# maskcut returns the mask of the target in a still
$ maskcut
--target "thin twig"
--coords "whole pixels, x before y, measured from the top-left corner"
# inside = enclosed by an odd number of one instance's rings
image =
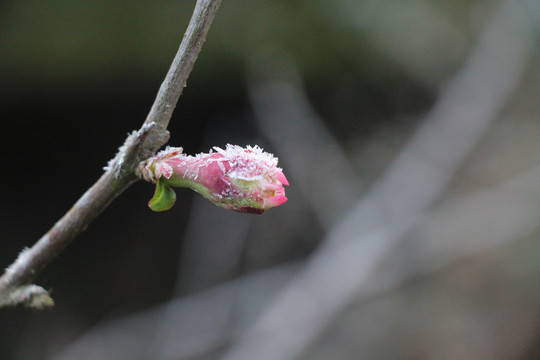
[[[138,180],[138,163],[153,154],[166,143],[169,137],[167,129],[173,111],[185,85],[203,44],[211,24],[222,0],[198,0],[183,40],[156,98],[147,118],[140,129],[130,134],[116,156],[109,163],[104,174],[46,234],[42,236],[35,245],[22,251],[14,263],[8,267],[0,279],[0,308],[22,305],[37,309],[49,307],[54,304],[48,293],[41,286],[29,285],[65,247],[71,243],[108,205],[112,201],[131,185]]]

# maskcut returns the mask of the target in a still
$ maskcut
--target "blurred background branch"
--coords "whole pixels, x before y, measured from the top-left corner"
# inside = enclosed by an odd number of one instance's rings
[[[222,8],[176,115],[183,121],[171,121],[172,142],[195,154],[226,143],[258,144],[277,155],[290,181],[287,205],[256,218],[222,211],[186,192],[177,192],[181,201],[168,213],[150,214],[145,205],[149,195],[136,184],[113,204],[115,216],[102,216],[42,276],[43,285],[53,284],[57,303],[54,311],[32,316],[16,311],[3,314],[0,353],[14,359],[254,359],[537,359],[540,353],[539,182],[540,93],[539,50],[540,8],[536,1],[472,0],[453,2],[419,0],[257,1],[228,0]],[[25,207],[17,205],[9,191],[3,191],[0,206],[13,206],[2,221],[19,229],[20,235],[4,227],[14,243],[4,244],[0,257],[6,262],[33,233],[55,217],[85,183],[85,169],[100,168],[108,150],[113,151],[133,117],[144,116],[173,51],[172,39],[188,21],[189,3],[171,1],[152,5],[129,2],[110,3],[102,0],[82,8],[62,0],[53,5],[35,1],[30,9],[15,1],[6,6],[7,20],[0,25],[0,49],[11,55],[0,64],[7,85],[15,77],[33,85],[35,109],[18,106],[17,87],[12,85],[2,119],[12,119],[23,110],[32,122],[6,121],[28,144],[18,156],[33,158],[39,171],[69,163],[64,147],[89,155],[76,176],[64,175],[71,191],[59,197],[54,180],[33,186],[23,178],[6,186],[25,195]],[[55,78],[54,92],[85,94],[84,102],[66,101],[63,127],[78,139],[43,155],[32,147],[41,137],[60,136],[60,130],[40,127],[39,118],[60,118],[54,98],[41,91]],[[47,44],[61,53],[96,53],[91,57],[58,57],[43,48],[31,64],[14,62],[27,52],[25,43],[39,42],[36,33],[54,33],[56,27],[70,28],[77,42],[57,35]],[[48,211],[25,222],[28,206],[42,210],[49,203]],[[124,79],[124,87],[111,86],[100,72]],[[92,128],[72,121],[92,116]],[[111,138],[101,138],[102,127],[110,129]],[[53,18],[52,26],[35,20]],[[14,172],[25,168],[13,162]]]
[[[369,192],[360,199],[337,226],[330,231],[324,244],[313,256],[305,268],[277,297],[243,338],[224,358],[229,359],[252,359],[262,351],[267,359],[294,359],[314,341],[338,311],[345,308],[370,279],[371,271],[396,245],[400,238],[410,230],[418,216],[422,215],[442,194],[451,179],[506,101],[529,58],[528,51],[531,47],[532,29],[525,15],[510,2],[502,2],[486,25],[464,66],[446,86],[424,121],[385,173]],[[497,60],[486,67],[486,59],[496,56]],[[295,167],[291,167],[293,177]]]

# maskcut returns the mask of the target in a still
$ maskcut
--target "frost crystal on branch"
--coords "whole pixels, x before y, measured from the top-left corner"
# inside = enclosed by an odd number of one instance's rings
[[[149,204],[152,209],[158,211],[167,210],[174,204],[175,198],[174,191],[169,187],[188,187],[198,192],[218,206],[242,212],[259,214],[270,208],[281,205],[287,201],[284,186],[289,184],[281,168],[277,167],[278,159],[257,146],[242,147],[228,144],[225,149],[214,147],[215,152],[203,153],[194,156],[183,154],[181,148],[170,147],[160,152],[156,156],[145,161],[142,168],[143,177],[148,181],[157,183],[156,192]]]

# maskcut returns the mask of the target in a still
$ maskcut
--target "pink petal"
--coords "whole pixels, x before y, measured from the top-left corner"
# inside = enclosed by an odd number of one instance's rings
[[[262,190],[268,190],[273,191],[284,190],[283,186],[278,184],[268,183],[266,183],[262,185]]]
[[[269,198],[265,198],[264,201],[263,208],[265,209],[269,209],[269,208],[281,205],[288,201],[287,197],[284,195],[276,195],[276,196]]]
[[[284,185],[289,186],[289,183],[284,174],[281,170],[278,170],[277,173],[278,180]]]

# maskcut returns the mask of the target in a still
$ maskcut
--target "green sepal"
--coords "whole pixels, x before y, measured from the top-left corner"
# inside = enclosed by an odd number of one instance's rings
[[[149,201],[148,205],[152,210],[157,212],[169,210],[174,204],[176,200],[176,195],[174,191],[171,187],[166,185],[160,178],[157,183],[155,192],[153,198]]]

